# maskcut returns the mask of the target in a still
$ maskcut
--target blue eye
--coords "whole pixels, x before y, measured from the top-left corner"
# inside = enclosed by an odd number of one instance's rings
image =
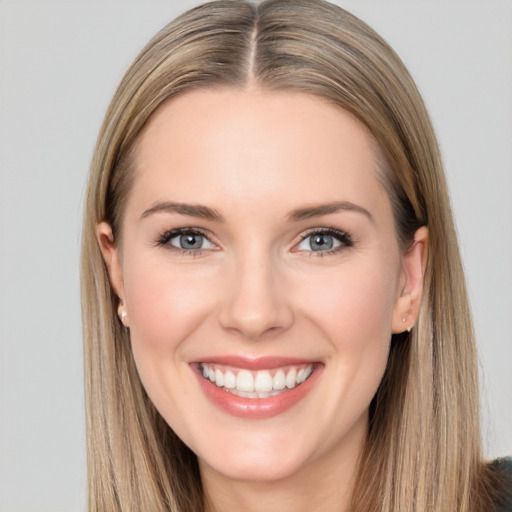
[[[173,246],[188,250],[200,249],[203,248],[204,237],[202,235],[191,233],[187,234],[182,234],[174,237],[169,240],[169,243]]]
[[[335,252],[344,247],[349,247],[353,245],[353,243],[349,235],[341,231],[330,229],[325,230],[318,230],[303,236],[302,241],[297,245],[297,250],[302,251],[308,251],[320,253],[325,252]]]
[[[206,236],[199,232],[189,229],[183,230],[174,230],[163,235],[159,240],[159,245],[165,245],[173,249],[185,251],[197,252],[204,249],[215,249],[215,245],[210,242]]]

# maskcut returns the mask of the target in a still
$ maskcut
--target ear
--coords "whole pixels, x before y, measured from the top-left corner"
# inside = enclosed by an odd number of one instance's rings
[[[118,314],[123,324],[129,328],[128,317],[126,306],[124,285],[121,261],[119,251],[115,244],[111,226],[106,222],[100,222],[96,228],[96,234],[98,242],[102,255],[107,266],[110,278],[111,284],[116,294],[119,298]]]
[[[424,226],[416,231],[412,245],[402,257],[402,266],[399,284],[398,295],[395,302],[392,320],[392,332],[396,334],[409,330],[414,326],[418,316],[423,288],[424,275],[427,261],[428,247],[428,229]]]

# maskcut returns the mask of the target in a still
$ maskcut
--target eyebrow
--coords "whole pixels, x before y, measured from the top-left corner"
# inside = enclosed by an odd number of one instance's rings
[[[174,202],[157,202],[150,208],[144,211],[141,216],[141,220],[153,214],[162,212],[173,213],[194,217],[201,218],[212,221],[224,222],[224,217],[216,210],[207,206]],[[353,203],[346,201],[338,201],[300,208],[294,210],[288,214],[288,222],[296,222],[315,217],[335,213],[339,211],[354,211],[365,215],[370,221],[374,222],[373,217],[369,211],[362,207]]]
[[[314,205],[310,207],[299,208],[292,211],[288,216],[289,221],[295,222],[319,216],[335,213],[339,211],[354,211],[363,214],[372,222],[375,222],[370,212],[361,206],[355,204],[347,201],[336,201],[336,202]]]
[[[174,202],[157,202],[150,208],[144,211],[141,216],[141,220],[153,214],[162,212],[173,213],[177,213],[183,215],[200,218],[213,221],[221,222],[225,221],[223,217],[219,212],[212,208],[206,206]]]

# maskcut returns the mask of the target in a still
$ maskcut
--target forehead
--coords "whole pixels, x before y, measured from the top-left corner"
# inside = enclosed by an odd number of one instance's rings
[[[385,194],[378,179],[376,146],[367,129],[349,113],[318,98],[304,93],[227,89],[199,90],[186,93],[162,105],[151,118],[137,147],[135,185],[132,192],[138,208],[147,208],[149,201],[175,200],[208,204],[217,200],[245,205],[265,201],[292,208],[298,202],[350,200],[355,202],[370,203]]]

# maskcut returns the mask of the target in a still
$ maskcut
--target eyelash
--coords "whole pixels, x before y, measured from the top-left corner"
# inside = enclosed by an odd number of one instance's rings
[[[315,228],[301,235],[301,242],[314,235],[326,235],[331,236],[341,243],[339,246],[329,250],[323,251],[310,251],[310,257],[323,257],[336,254],[346,249],[354,246],[354,242],[352,237],[348,232],[339,230],[331,227]],[[182,228],[168,231],[158,237],[155,246],[164,247],[174,252],[179,255],[183,255],[200,256],[205,249],[185,249],[169,244],[170,240],[178,236],[187,235],[197,235],[205,238],[210,241],[208,235],[202,230],[194,228]],[[296,250],[295,252],[304,252]]]
[[[331,236],[341,243],[339,246],[329,250],[323,251],[310,251],[310,257],[323,257],[333,255],[354,246],[354,241],[351,235],[345,231],[330,227],[324,228],[315,228],[301,235],[301,242],[315,235],[326,235]]]
[[[169,243],[172,239],[178,236],[185,235],[196,235],[201,236],[208,240],[210,239],[207,234],[201,230],[193,228],[181,228],[176,230],[167,231],[158,237],[156,241],[157,246],[163,247],[176,253],[176,254],[185,256],[187,255],[196,256],[200,256],[204,250],[201,249],[186,249],[174,246]]]

